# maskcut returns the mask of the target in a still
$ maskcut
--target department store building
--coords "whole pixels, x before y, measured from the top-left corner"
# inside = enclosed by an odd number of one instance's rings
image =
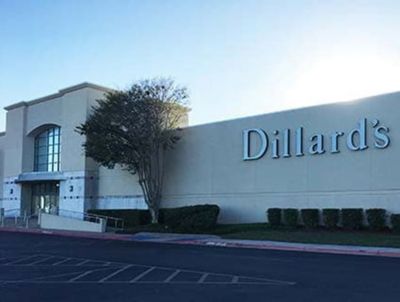
[[[393,213],[400,213],[400,117],[400,93],[391,93],[349,102],[325,105],[266,114],[196,126],[186,126],[182,132],[182,139],[166,158],[164,191],[162,207],[171,207],[209,203],[221,206],[220,221],[228,223],[249,222],[265,222],[265,210],[272,207],[289,208],[383,208]],[[97,100],[112,89],[88,83],[82,83],[41,98],[7,106],[6,132],[0,134],[0,178],[4,182],[0,189],[0,207],[34,215],[40,208],[47,212],[64,212],[78,215],[92,208],[123,209],[146,208],[136,177],[118,167],[111,169],[104,168],[85,156],[82,146],[85,138],[76,132],[75,128],[86,120]]]

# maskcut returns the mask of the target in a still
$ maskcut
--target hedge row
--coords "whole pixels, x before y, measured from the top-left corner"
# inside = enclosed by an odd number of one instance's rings
[[[150,212],[147,210],[123,209],[88,209],[88,214],[100,215],[110,217],[123,219],[125,228],[131,228],[140,225],[145,225],[150,223],[151,219]],[[113,227],[114,220],[108,220],[108,226]]]
[[[267,212],[268,221],[273,227],[284,225],[292,227],[300,226],[300,217],[305,227],[310,228],[315,228],[323,225],[327,228],[332,229],[337,228],[340,224],[344,229],[357,230],[364,228],[364,218],[366,218],[368,227],[373,230],[379,231],[387,227],[386,222],[387,213],[385,209],[367,209],[364,213],[364,210],[359,208],[329,209],[322,209],[322,215],[320,209],[302,209],[300,210],[291,208],[287,209],[275,208],[270,208]],[[393,230],[400,231],[400,214],[391,214],[390,219]]]
[[[166,226],[171,229],[179,231],[188,231],[193,232],[210,230],[216,226],[220,209],[217,205],[197,205],[193,206],[189,206],[177,208],[171,208],[161,209],[160,214],[160,223]]]
[[[184,206],[186,207],[160,209],[159,222],[167,228],[176,231],[192,232],[210,230],[216,225],[220,210],[218,206],[206,204],[207,205]],[[128,229],[136,227],[136,226],[150,224],[151,220],[150,214],[148,210],[114,209],[93,209],[88,211],[89,214],[94,214],[118,218],[122,218],[124,221],[124,228]],[[113,226],[111,223],[109,226]]]

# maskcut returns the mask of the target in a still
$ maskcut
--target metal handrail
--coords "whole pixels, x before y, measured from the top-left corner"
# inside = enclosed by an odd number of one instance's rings
[[[95,217],[90,214],[83,212],[69,210],[63,209],[58,209],[58,213],[56,215],[70,218],[83,217],[83,220],[94,218],[96,223],[100,223],[100,221],[98,217]],[[67,215],[70,214],[72,215]]]
[[[83,212],[68,210],[63,209],[59,209],[58,211],[58,215],[61,216],[68,217],[72,217],[70,216],[60,215],[60,212],[65,212],[81,216],[82,215],[85,221],[86,219],[84,218],[88,218],[88,220],[94,219],[96,223],[100,223],[100,219],[102,219],[106,220],[106,225],[108,225],[108,220],[114,221],[114,227],[118,229],[123,229],[124,227],[124,220],[121,218],[114,217],[102,215],[95,214],[91,214]],[[118,227],[118,223],[120,223],[122,227]]]
[[[19,208],[15,208],[13,209],[4,209],[4,217],[2,217],[1,225],[4,226],[4,222],[5,218],[10,218],[14,217],[14,224],[17,225],[18,223],[18,218],[21,217],[21,210]],[[13,214],[6,214],[10,212]]]
[[[29,228],[29,221],[33,218],[37,218],[37,214],[33,214],[27,215],[27,211],[25,209],[24,214],[24,219],[25,227],[28,228]]]
[[[17,226],[19,225],[19,221],[17,220],[20,220],[21,224],[21,226],[26,226],[24,227],[29,228],[29,222],[33,216],[34,217],[37,215],[27,215],[27,211],[25,210],[23,215],[21,215],[21,209],[19,208],[15,208],[13,209],[4,209],[4,216],[0,217],[1,219],[1,221],[0,222],[2,227],[4,227],[4,223],[6,218],[14,218],[14,225]],[[12,215],[6,213],[10,213],[11,211]]]
[[[121,228],[119,229],[123,229],[124,227],[124,219],[116,217],[109,216],[98,214],[87,214],[90,215],[95,216],[106,220],[107,223],[109,219],[114,221],[114,227],[117,228],[118,228],[118,222],[121,222]]]

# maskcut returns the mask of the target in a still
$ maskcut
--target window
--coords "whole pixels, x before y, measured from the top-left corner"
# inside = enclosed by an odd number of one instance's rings
[[[53,127],[44,131],[35,137],[34,164],[34,171],[46,171],[50,172],[59,171],[60,161],[60,127]]]

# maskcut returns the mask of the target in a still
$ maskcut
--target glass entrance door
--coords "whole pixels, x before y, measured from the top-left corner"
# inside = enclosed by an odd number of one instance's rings
[[[47,213],[53,214],[57,214],[58,210],[59,200],[59,182],[44,182],[42,183],[36,183],[32,185],[32,214],[38,214],[40,209]]]

